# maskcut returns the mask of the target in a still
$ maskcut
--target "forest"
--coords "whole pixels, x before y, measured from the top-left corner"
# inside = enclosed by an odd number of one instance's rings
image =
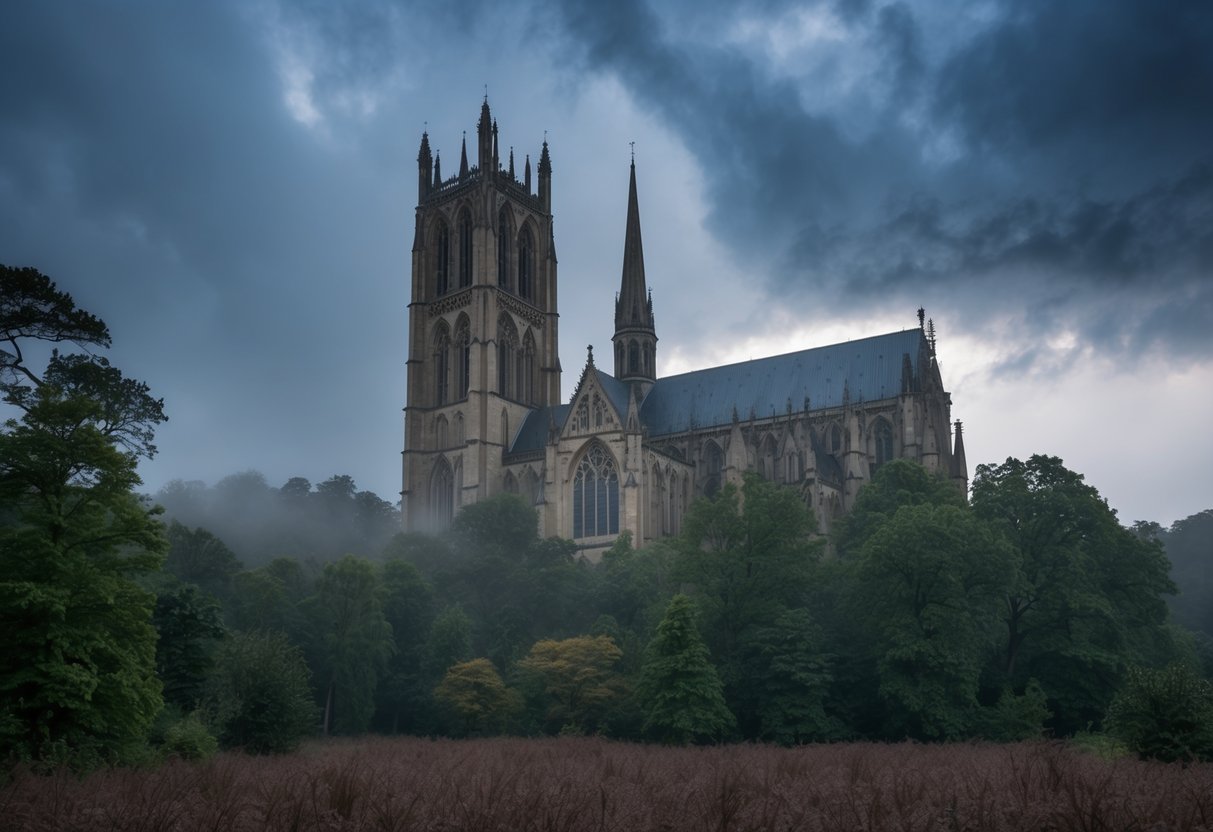
[[[1017,741],[1069,737],[1159,760],[1208,760],[1213,754],[1213,585],[1210,580],[1213,510],[1162,527],[1148,522],[1125,528],[1095,488],[1053,456],[977,466],[968,497],[910,461],[884,464],[828,540],[819,534],[799,492],[752,477],[692,506],[680,535],[636,550],[625,533],[596,565],[581,559],[572,541],[539,538],[535,510],[508,494],[464,507],[443,535],[400,534],[397,508],[339,474],[316,485],[297,477],[275,488],[254,472],[237,473],[213,485],[175,481],[155,495],[140,494],[137,462],[152,455],[165,404],[98,354],[111,344],[109,329],[36,270],[0,267],[0,377],[5,401],[17,414],[0,431],[0,738],[5,764],[74,769],[214,755],[217,748],[286,753],[312,737],[407,734],[425,737],[595,737],[669,745],[751,742],[781,746],[868,741]],[[32,366],[30,344],[77,347]]]

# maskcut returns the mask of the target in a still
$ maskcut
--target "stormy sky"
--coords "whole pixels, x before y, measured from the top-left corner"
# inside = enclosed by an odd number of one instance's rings
[[[565,396],[576,382],[589,342],[607,356],[622,256],[630,142],[635,142],[646,264],[659,329],[658,371],[666,374],[915,326],[918,305],[936,322],[943,373],[964,428],[970,466],[1038,453],[1057,455],[1099,489],[1126,522],[1148,518],[1165,524],[1213,505],[1213,8],[1206,0],[1027,0],[922,2],[737,0],[445,2],[235,0],[8,3],[0,31],[0,263],[37,266],[111,326],[114,362],[165,398],[170,420],[158,433],[159,456],[140,467],[149,492],[174,478],[207,480],[256,468],[275,486],[296,475],[317,482],[339,472],[392,501],[399,492],[409,269],[418,141],[424,128],[451,173],[487,90],[505,148],[534,161],[546,133],[551,146]]]

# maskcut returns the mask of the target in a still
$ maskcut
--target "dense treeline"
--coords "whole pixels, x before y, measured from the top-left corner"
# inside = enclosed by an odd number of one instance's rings
[[[23,339],[108,347],[109,331],[35,270],[3,269],[4,398],[23,413],[0,432],[0,626],[9,636],[0,652],[0,740],[10,757],[77,764],[137,759],[150,744],[183,756],[205,756],[218,745],[258,752],[286,751],[311,734],[528,735],[591,734],[674,743],[750,740],[788,744],[859,739],[1021,739],[1109,726],[1141,753],[1184,760],[1213,753],[1213,692],[1201,672],[1198,640],[1169,618],[1166,598],[1175,592],[1162,542],[1185,541],[1207,512],[1173,526],[1123,528],[1097,491],[1053,457],[978,466],[968,501],[948,482],[905,460],[883,465],[829,541],[820,537],[799,491],[751,477],[691,506],[681,536],[635,550],[624,534],[596,565],[583,561],[572,541],[539,538],[535,510],[505,494],[463,508],[445,535],[387,534],[396,522],[392,507],[338,475],[315,488],[298,478],[275,490],[256,474],[236,474],[213,488],[177,482],[157,496],[174,518],[164,526],[156,503],[137,497],[136,459],[153,454],[153,428],[165,418],[161,401],[94,355],[54,355],[40,374],[25,365]]]

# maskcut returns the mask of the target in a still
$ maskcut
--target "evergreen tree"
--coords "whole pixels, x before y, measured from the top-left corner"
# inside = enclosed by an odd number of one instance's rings
[[[677,744],[720,739],[734,726],[734,718],[725,703],[720,679],[709,659],[708,651],[695,625],[693,604],[689,598],[680,594],[672,599],[649,647],[636,691],[638,700],[645,715],[644,731],[662,742]]]

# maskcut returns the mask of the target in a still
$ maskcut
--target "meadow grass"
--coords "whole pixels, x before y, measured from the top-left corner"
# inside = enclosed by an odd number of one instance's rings
[[[265,758],[225,752],[203,762],[170,761],[152,770],[112,769],[77,778],[68,773],[39,775],[19,770],[0,791],[0,828],[26,830],[296,830],[566,830],[847,830],[1213,830],[1213,764],[1182,766],[1099,757],[1059,743],[918,745],[844,744],[783,748],[755,745],[676,748],[621,743],[591,738],[444,740],[409,738],[364,738],[311,743],[292,755]]]

